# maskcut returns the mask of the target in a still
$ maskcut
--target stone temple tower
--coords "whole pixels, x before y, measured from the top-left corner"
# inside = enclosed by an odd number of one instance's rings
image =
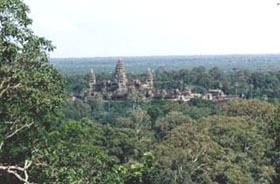
[[[151,71],[149,67],[146,73],[146,82],[149,88],[153,88],[153,76]]]
[[[119,59],[116,66],[115,71],[115,73],[114,77],[115,81],[118,85],[119,89],[126,89],[127,81],[126,73],[125,72],[125,68],[123,63],[121,59]]]
[[[93,96],[94,92],[94,87],[96,84],[96,78],[95,73],[93,69],[92,68],[89,74],[88,89],[88,96]]]

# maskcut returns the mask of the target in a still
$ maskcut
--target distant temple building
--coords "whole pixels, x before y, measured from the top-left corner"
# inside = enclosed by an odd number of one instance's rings
[[[114,76],[114,78],[113,82],[109,80],[105,81],[96,82],[96,78],[95,73],[93,69],[91,69],[89,76],[88,86],[87,91],[87,97],[100,96],[100,94],[103,99],[124,99],[137,93],[137,95],[143,97],[141,98],[152,97],[154,92],[153,81],[153,77],[152,73],[150,69],[148,69],[146,73],[146,77],[145,81],[136,80],[128,81],[127,78],[124,65],[121,59],[119,59],[116,66]]]
[[[127,81],[128,83],[127,79],[125,69],[123,62],[119,59],[116,66],[114,79],[116,84],[117,84],[118,87],[118,91],[123,93],[127,92],[128,88],[127,90]]]
[[[93,69],[90,70],[88,81],[87,92],[86,99],[93,97],[100,97],[106,100],[111,100],[134,99],[138,99],[143,100],[147,98],[160,99],[175,100],[188,101],[194,98],[201,98],[207,100],[216,101],[220,101],[234,99],[244,97],[237,95],[225,95],[223,91],[218,89],[210,89],[208,93],[203,95],[199,94],[192,93],[191,89],[173,89],[169,90],[161,89],[155,89],[154,84],[152,71],[148,68],[146,73],[145,80],[137,80],[139,79],[128,81],[127,77],[124,64],[120,58],[117,62],[113,78],[113,81],[108,80],[104,80],[99,82],[96,81],[95,73]]]
[[[93,69],[91,69],[89,76],[88,86],[88,90],[87,92],[88,96],[94,96],[94,90],[96,83],[96,78],[95,73]]]

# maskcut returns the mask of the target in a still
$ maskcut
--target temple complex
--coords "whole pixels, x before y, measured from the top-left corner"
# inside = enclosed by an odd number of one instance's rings
[[[111,80],[96,82],[96,78],[94,70],[92,68],[89,74],[89,78],[87,90],[87,97],[101,96],[104,99],[125,99],[130,97],[136,94],[141,97],[144,98],[148,97],[152,97],[154,92],[152,71],[149,68],[146,73],[146,77],[144,81],[141,81],[137,79],[135,80],[128,81],[125,69],[124,64],[120,58],[117,62],[113,78],[114,78],[112,82]]]
[[[159,99],[175,100],[188,101],[194,98],[201,98],[207,100],[216,101],[220,101],[241,98],[244,96],[236,95],[228,95],[224,94],[222,90],[218,89],[211,89],[205,94],[200,94],[192,93],[191,89],[168,89],[170,90],[162,89],[158,89],[154,88],[154,83],[152,71],[148,67],[144,80],[134,80],[128,81],[126,74],[125,67],[123,62],[120,58],[117,62],[115,70],[113,77],[113,81],[110,80],[96,81],[95,73],[93,69],[90,70],[88,81],[87,92],[86,99],[93,97],[99,97],[105,100],[114,100],[135,99],[144,100],[148,98]]]

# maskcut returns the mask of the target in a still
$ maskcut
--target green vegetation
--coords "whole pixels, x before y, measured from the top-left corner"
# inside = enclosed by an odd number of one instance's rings
[[[74,137],[81,135],[91,136],[84,139],[88,142],[94,141],[90,145],[97,146],[115,161],[113,165],[101,172],[113,177],[110,181],[118,183],[233,183],[278,183],[279,171],[279,105],[256,99],[247,99],[216,104],[209,104],[209,100],[189,103],[177,101],[155,100],[137,103],[128,101],[106,101],[92,102],[88,104],[90,110],[85,119],[80,119],[74,123],[70,120],[66,120],[70,115],[79,118],[79,109],[74,110],[75,103],[84,103],[78,100],[67,104],[65,108],[64,117],[67,124],[85,126],[85,130]],[[121,171],[112,171],[111,168],[121,168]],[[150,155],[150,159],[147,164],[146,155]],[[107,172],[117,172],[117,175],[111,175]],[[100,181],[96,183],[110,183],[109,181]],[[72,145],[74,141],[70,139],[68,144]],[[74,108],[70,113],[69,107]],[[92,164],[91,168],[98,167]],[[133,169],[138,167],[137,172]],[[75,126],[75,131],[79,129]],[[102,179],[107,179],[104,175]],[[73,151],[69,148],[69,152]],[[95,133],[86,132],[90,131]]]
[[[204,92],[211,88],[222,88],[227,94],[246,93],[246,99],[216,103],[197,98],[188,102],[161,100],[136,101],[130,98],[124,101],[105,101],[101,98],[90,98],[87,103],[81,98],[71,99],[71,93],[83,97],[88,78],[85,74],[68,76],[65,81],[62,77],[48,62],[47,53],[54,48],[49,41],[35,35],[29,28],[31,21],[27,16],[28,8],[21,0],[0,1],[0,148],[0,183],[47,183],[62,184],[66,183],[115,184],[181,184],[190,183],[215,184],[236,183],[261,184],[265,183],[280,184],[280,105],[279,100],[280,92],[280,71],[253,71],[236,69],[226,73],[219,68],[196,67],[190,70],[167,71],[160,68],[155,72],[155,86],[162,89],[191,87],[195,92]],[[96,77],[100,80],[110,78],[111,74],[98,72]],[[140,74],[130,74],[129,78],[144,77]]]
[[[201,66],[205,66],[207,70],[208,69],[219,66],[223,71],[227,72],[231,72],[233,68],[236,68],[250,70],[259,70],[263,71],[278,70],[280,69],[280,55],[278,54],[272,55],[274,54],[268,55],[217,55],[201,56],[197,55],[191,56],[148,56],[126,57],[121,58],[125,61],[126,69],[132,74],[138,74],[146,72],[148,67],[153,70],[157,70],[157,69],[170,71],[171,70],[190,69]],[[115,66],[116,60],[120,58],[117,57],[97,57],[93,58],[53,58],[49,61],[61,72],[66,75],[81,75],[88,72],[88,68],[94,67],[97,72],[102,73],[100,72],[108,73],[113,71]]]
[[[1,179],[0,183],[13,183],[15,179],[13,176],[22,181],[28,184],[28,169],[36,165],[33,155],[40,143],[38,140],[43,131],[47,131],[54,121],[58,108],[63,103],[63,80],[61,76],[53,67],[48,64],[47,52],[53,50],[53,47],[49,41],[35,35],[29,28],[32,21],[27,17],[28,8],[21,0],[8,0],[6,1],[0,1],[0,87],[0,171]]]

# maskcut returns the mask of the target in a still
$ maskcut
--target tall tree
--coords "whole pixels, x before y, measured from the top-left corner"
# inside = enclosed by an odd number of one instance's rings
[[[4,179],[13,176],[22,182],[29,184],[28,169],[32,164],[32,152],[35,149],[37,133],[40,128],[48,128],[51,118],[62,102],[63,88],[63,80],[60,74],[50,65],[48,65],[48,52],[54,49],[51,42],[42,37],[36,36],[30,28],[32,21],[28,16],[29,8],[22,0],[1,0],[0,3],[0,177],[0,183],[11,183]]]

